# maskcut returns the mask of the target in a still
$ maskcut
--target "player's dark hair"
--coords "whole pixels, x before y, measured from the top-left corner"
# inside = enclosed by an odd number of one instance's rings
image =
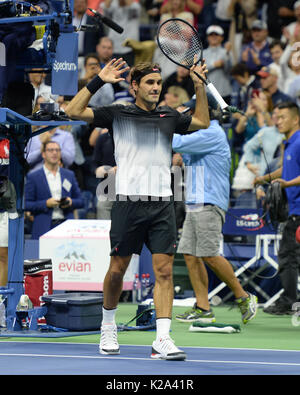
[[[130,80],[131,82],[135,80],[139,85],[140,80],[145,76],[145,75],[157,72],[157,73],[161,73],[161,69],[159,65],[156,63],[147,62],[143,62],[138,64],[131,69],[130,74]]]

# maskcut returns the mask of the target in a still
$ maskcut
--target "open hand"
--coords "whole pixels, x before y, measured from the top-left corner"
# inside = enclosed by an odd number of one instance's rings
[[[106,65],[100,72],[98,75],[104,82],[109,83],[117,83],[124,80],[126,79],[120,76],[125,72],[129,71],[130,67],[129,66],[125,67],[126,63],[122,58],[116,59],[114,58],[108,63]]]

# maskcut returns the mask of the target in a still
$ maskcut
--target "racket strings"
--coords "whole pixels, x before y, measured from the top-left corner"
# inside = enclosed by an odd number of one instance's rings
[[[158,37],[161,48],[164,53],[178,63],[191,67],[195,62],[195,55],[196,57],[196,63],[201,59],[202,53],[202,47],[198,39],[193,30],[188,24],[178,21],[171,21],[169,22],[165,22],[160,28]]]

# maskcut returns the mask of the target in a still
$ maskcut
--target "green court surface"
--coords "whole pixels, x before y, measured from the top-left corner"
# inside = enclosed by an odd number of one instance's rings
[[[235,324],[239,324],[241,328],[241,332],[232,334],[218,333],[201,333],[189,332],[189,328],[190,324],[178,322],[174,318],[172,322],[172,330],[171,337],[174,339],[177,346],[206,347],[243,348],[257,349],[290,350],[300,350],[300,326],[296,326],[295,322],[300,324],[300,317],[294,317],[294,325],[292,320],[292,316],[275,316],[264,313],[260,308],[256,316],[252,321],[245,325],[241,321],[241,316],[238,308],[231,309],[229,305],[214,307],[217,323]],[[60,338],[16,337],[6,337],[0,338],[0,340],[26,341],[37,342],[42,341],[57,342],[90,343],[99,343],[99,334],[85,334],[80,336],[64,337]],[[155,337],[155,331],[123,331],[118,334],[119,343],[125,345],[151,345]],[[136,315],[137,306],[129,303],[121,303],[118,308],[116,320],[118,324],[122,323],[126,323]],[[175,306],[173,309],[173,318],[178,313],[184,312],[188,308]],[[134,322],[129,325],[136,325]]]

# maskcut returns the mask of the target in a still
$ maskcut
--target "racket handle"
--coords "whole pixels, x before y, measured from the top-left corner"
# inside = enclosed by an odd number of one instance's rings
[[[207,84],[207,87],[213,96],[220,106],[222,110],[225,110],[228,106],[229,105],[225,102],[220,94],[213,84],[211,82]]]

